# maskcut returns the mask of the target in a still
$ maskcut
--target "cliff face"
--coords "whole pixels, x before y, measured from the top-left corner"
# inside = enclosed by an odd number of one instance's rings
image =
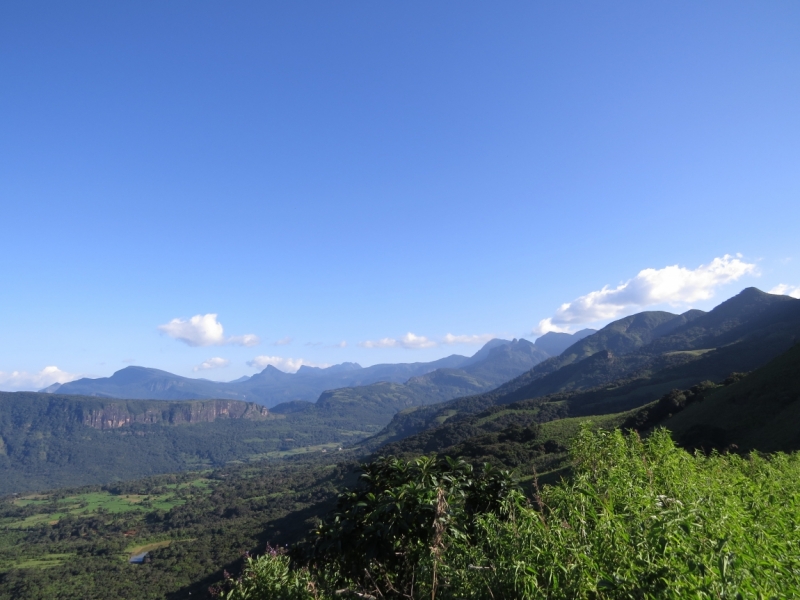
[[[148,407],[138,410],[126,402],[111,402],[99,408],[83,411],[82,418],[83,424],[96,429],[113,429],[136,423],[147,424],[168,424],[173,425],[211,422],[223,418],[258,420],[270,418],[268,409],[258,404],[232,400],[199,400],[170,403],[164,407]]]

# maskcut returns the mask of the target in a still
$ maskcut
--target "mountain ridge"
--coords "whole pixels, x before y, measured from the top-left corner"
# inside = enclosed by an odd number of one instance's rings
[[[686,387],[707,379],[722,379],[732,371],[747,371],[764,364],[800,340],[800,301],[748,288],[708,312],[690,311],[681,315],[647,312],[629,316],[608,325],[596,333],[578,342],[559,356],[543,362],[492,391],[398,413],[386,428],[364,443],[372,447],[414,435],[438,424],[456,414],[475,413],[494,405],[516,403],[541,397],[582,392],[580,404],[571,404],[572,415],[601,414],[632,409],[647,403],[674,387]],[[708,348],[699,347],[710,342],[721,346]],[[623,349],[618,355],[609,348]],[[657,331],[664,332],[660,337],[653,337]]]
[[[452,355],[426,363],[379,364],[364,368],[356,363],[343,363],[326,368],[302,366],[296,373],[286,373],[270,365],[254,375],[229,382],[215,382],[204,379],[188,378],[150,367],[131,366],[118,370],[109,377],[92,379],[86,378],[40,390],[46,393],[55,393],[125,399],[181,400],[208,399],[230,399],[257,402],[268,407],[290,400],[314,401],[326,389],[373,383],[381,380],[403,382],[412,377],[425,374],[438,368],[456,368],[470,359],[459,355]]]
[[[130,366],[118,371],[106,378],[90,379],[86,378],[45,389],[50,393],[81,395],[107,398],[175,400],[224,399],[255,402],[271,408],[283,403],[299,401],[314,402],[325,392],[338,389],[360,387],[383,383],[417,386],[434,385],[432,375],[426,381],[425,377],[440,370],[449,371],[464,369],[478,379],[449,387],[456,391],[437,393],[436,400],[443,400],[461,392],[466,393],[482,390],[511,378],[535,364],[549,358],[548,354],[526,340],[512,340],[492,339],[471,357],[452,355],[430,362],[383,364],[362,367],[356,363],[343,363],[325,368],[301,366],[296,373],[287,373],[269,365],[254,375],[231,382],[216,382],[179,376],[162,370],[139,366]],[[418,403],[410,399],[410,404]]]

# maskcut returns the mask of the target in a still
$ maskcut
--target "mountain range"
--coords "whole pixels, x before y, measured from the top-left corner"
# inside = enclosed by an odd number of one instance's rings
[[[364,368],[356,363],[348,362],[325,368],[303,366],[295,373],[286,373],[270,365],[257,374],[230,382],[220,382],[182,377],[162,370],[137,366],[127,367],[106,378],[85,378],[60,385],[56,384],[40,391],[50,393],[128,399],[186,400],[193,399],[231,399],[254,402],[270,407],[289,401],[314,402],[326,390],[364,386],[381,382],[402,384],[416,377],[421,377],[440,370],[450,376],[478,376],[480,383],[457,388],[468,392],[477,391],[488,385],[496,385],[521,373],[541,361],[556,355],[594,330],[584,330],[575,334],[548,334],[536,340],[535,345],[521,339],[518,344],[521,353],[495,350],[504,346],[514,347],[508,340],[492,339],[472,357],[453,355],[431,362],[379,364]],[[439,400],[449,394],[439,394]]]
[[[12,598],[31,588],[30,597],[54,597],[51,582],[66,582],[83,598],[85,575],[76,576],[76,564],[95,574],[98,586],[130,576],[140,597],[144,584],[178,571],[192,574],[180,583],[165,578],[160,597],[197,598],[226,572],[241,572],[241,549],[263,552],[266,543],[292,543],[332,508],[343,485],[355,485],[354,466],[372,454],[404,459],[434,454],[468,462],[485,473],[484,463],[517,471],[531,499],[548,484],[572,477],[574,456],[569,449],[582,428],[635,430],[645,439],[655,427],[666,427],[678,444],[694,452],[756,453],[800,450],[796,424],[800,411],[800,301],[748,288],[708,312],[647,311],[619,319],[598,331],[573,337],[550,333],[532,344],[525,340],[492,340],[472,357],[448,357],[453,362],[410,366],[394,380],[325,389],[314,403],[297,397],[271,407],[232,399],[133,400],[54,393],[0,393],[0,493],[38,492],[28,497],[8,496],[4,505],[6,571],[0,583]],[[308,371],[281,380],[318,378],[341,382],[360,367],[344,364],[339,369]],[[793,457],[756,454],[733,462],[766,470],[787,464]],[[159,546],[168,539],[171,546],[150,551],[151,562],[121,570],[120,556]],[[94,486],[40,493],[50,486]],[[171,473],[136,482],[135,478],[160,473]],[[668,468],[681,469],[684,462],[677,461]]]
[[[496,406],[525,403],[533,412],[527,416],[537,421],[559,418],[609,414],[638,408],[674,389],[687,388],[705,380],[721,381],[733,372],[746,372],[760,367],[800,342],[800,301],[789,297],[765,293],[755,288],[748,288],[707,313],[695,311],[678,315],[662,312],[645,312],[620,319],[574,344],[560,355],[542,362],[523,374],[488,392],[425,406],[417,406],[397,414],[385,429],[365,443],[372,449],[395,441],[406,449],[427,452],[442,447],[443,440],[467,439],[470,430],[461,426],[477,414]],[[400,452],[398,448],[389,446],[383,452]]]
[[[472,357],[452,356],[434,362],[367,367],[347,363],[326,369],[305,368],[291,375],[270,367],[243,381],[220,383],[178,377],[164,372],[138,368],[126,368],[109,378],[68,383],[52,394],[1,394],[0,415],[1,457],[8,485],[39,488],[87,470],[87,457],[97,457],[96,467],[89,469],[93,481],[158,472],[318,450],[327,444],[400,455],[450,451],[483,458],[499,451],[506,465],[522,464],[524,456],[556,460],[566,434],[587,418],[613,426],[630,421],[649,425],[669,415],[676,398],[699,398],[693,389],[712,390],[746,372],[757,370],[791,351],[800,341],[800,301],[748,288],[708,312],[693,310],[680,314],[650,310],[620,319],[598,330],[573,335],[549,334],[532,343],[526,340],[491,340]],[[766,398],[760,418],[766,432],[776,424],[764,411],[791,416],[779,407],[796,387],[768,391],[769,375],[753,375],[747,392],[699,404],[674,417],[675,434],[703,447],[709,440],[738,440],[757,448],[745,431],[754,399]],[[190,394],[210,394],[227,403],[235,390],[261,409],[237,407],[230,415],[244,418],[183,419],[180,406],[198,402],[185,399]],[[114,427],[98,429],[80,417],[99,402],[105,414],[125,413]],[[111,395],[178,395],[172,402],[150,400],[146,411]],[[768,372],[797,378],[794,358]],[[109,462],[109,458],[138,453],[150,459]],[[65,395],[75,389],[94,396]],[[782,435],[788,440],[793,434],[790,426]],[[319,390],[316,402],[305,400]]]
[[[293,376],[270,367],[245,381],[223,384],[180,377],[155,369],[127,368],[106,379],[79,381],[49,393],[0,393],[0,493],[40,489],[61,485],[86,484],[208,466],[219,466],[231,461],[275,458],[313,450],[352,445],[382,429],[399,410],[490,389],[549,358],[545,352],[526,340],[495,340],[489,342],[471,358],[454,356],[431,363],[380,365],[366,369],[347,363],[326,369],[303,368]],[[235,399],[185,399],[190,393],[220,394],[248,383],[257,391],[264,381],[315,383],[318,388],[333,383],[382,377],[402,379],[411,374],[405,383],[388,381],[321,392],[316,403],[295,399],[271,407]],[[111,398],[111,393],[122,395],[179,395],[179,400]],[[62,393],[75,388],[94,392],[93,396]],[[273,386],[287,395],[301,387],[296,383],[294,388]]]

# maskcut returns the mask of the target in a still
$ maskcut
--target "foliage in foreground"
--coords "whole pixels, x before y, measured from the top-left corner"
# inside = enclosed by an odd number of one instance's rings
[[[573,444],[574,478],[546,488],[528,501],[518,489],[486,494],[483,499],[496,498],[495,504],[475,505],[473,525],[465,527],[466,499],[476,476],[466,468],[448,468],[441,462],[394,463],[395,471],[406,471],[414,475],[389,488],[366,487],[341,497],[337,515],[318,530],[315,548],[307,565],[290,566],[287,555],[270,554],[251,560],[241,580],[230,582],[230,599],[381,597],[386,598],[599,598],[800,598],[800,456],[779,454],[770,457],[726,455],[694,456],[678,448],[663,429],[644,440],[635,435],[584,429]],[[393,538],[396,555],[364,552],[370,544],[385,544]],[[422,520],[404,530],[396,525],[399,514],[414,515]],[[336,524],[343,514],[356,521],[346,528]],[[393,496],[413,507],[410,511],[388,501]],[[421,479],[425,467],[441,474]],[[387,517],[383,529],[378,526],[381,513]],[[410,552],[413,560],[403,560],[403,552]]]

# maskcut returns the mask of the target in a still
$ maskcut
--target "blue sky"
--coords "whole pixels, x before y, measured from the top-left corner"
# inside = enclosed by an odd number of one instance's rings
[[[532,338],[547,328],[577,329],[648,308],[709,308],[749,285],[795,293],[800,281],[800,6],[797,2],[438,3],[29,2],[0,5],[0,200],[4,224],[0,241],[0,389],[30,389],[59,378],[108,375],[132,363],[188,375],[231,380],[271,362],[289,370],[301,363],[427,361],[451,353],[472,354],[489,335]]]

